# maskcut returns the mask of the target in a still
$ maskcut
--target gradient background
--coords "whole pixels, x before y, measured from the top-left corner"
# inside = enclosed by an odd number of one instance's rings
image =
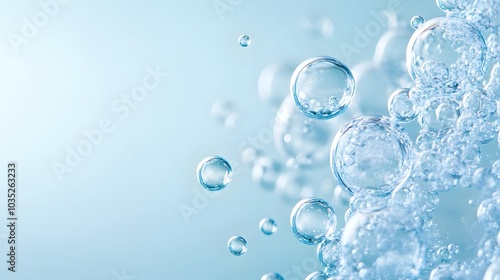
[[[294,64],[312,56],[325,55],[336,57],[351,67],[372,57],[378,38],[384,31],[371,38],[360,54],[346,58],[339,46],[343,41],[352,44],[356,29],[374,20],[371,13],[387,9],[387,1],[229,1],[234,6],[220,17],[214,8],[214,1],[90,1],[71,0],[59,5],[59,11],[16,51],[9,39],[12,33],[20,35],[24,18],[30,20],[43,9],[38,5],[49,0],[26,1],[0,2],[0,135],[0,182],[4,182],[0,196],[0,260],[6,260],[6,172],[8,160],[18,161],[18,232],[17,273],[8,272],[5,261],[0,262],[0,279],[104,279],[108,280],[149,279],[259,279],[264,273],[276,271],[292,279],[301,279],[320,266],[315,257],[316,246],[303,246],[292,235],[289,224],[289,215],[293,205],[282,202],[277,196],[258,187],[252,182],[249,167],[240,168],[229,187],[212,198],[187,221],[178,210],[181,205],[193,206],[196,190],[201,190],[194,173],[200,159],[215,153],[239,164],[238,145],[268,126],[274,111],[259,99],[256,83],[264,66],[277,61],[287,61]],[[68,147],[74,149],[83,139],[82,130],[94,129],[108,117],[116,127],[69,173],[59,180],[53,169],[54,162],[64,163]],[[444,207],[436,219],[452,242],[464,244],[467,226],[457,229],[457,221],[475,216],[475,208],[467,208],[468,195],[445,194],[442,198]],[[148,67],[157,65],[170,75],[123,119],[111,110],[112,103],[141,83]],[[233,129],[224,128],[209,115],[213,102],[228,98],[235,104],[240,118]],[[408,22],[415,15],[431,18],[442,14],[431,0],[421,1],[400,0],[400,20]],[[301,23],[313,16],[329,16],[335,25],[332,37],[321,38],[304,29]],[[229,254],[226,245],[228,238],[238,234],[244,236],[249,244],[248,252],[239,258]],[[259,231],[258,224],[263,217],[273,217],[280,227],[275,235],[265,236]],[[252,41],[248,48],[240,48],[236,38],[247,33]],[[341,226],[345,208],[334,203]],[[299,266],[302,272],[291,272],[294,266]],[[380,94],[374,90],[369,94],[376,98]]]

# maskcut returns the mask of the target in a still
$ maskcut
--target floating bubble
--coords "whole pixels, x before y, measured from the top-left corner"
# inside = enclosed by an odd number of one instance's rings
[[[331,239],[326,239],[318,245],[317,250],[317,255],[320,262],[323,267],[327,268],[331,271],[336,271],[340,263],[341,257],[340,236],[335,236]]]
[[[204,159],[200,162],[197,168],[197,174],[198,180],[202,186],[206,189],[210,191],[218,191],[223,189],[231,182],[232,178],[232,169],[230,165],[226,160],[221,157],[217,156],[212,156]]]
[[[244,254],[247,250],[247,243],[245,239],[243,237],[239,236],[232,236],[228,241],[227,245],[230,253],[236,256],[240,256]]]
[[[444,12],[449,13],[455,13],[460,11],[464,9],[465,7],[464,1],[465,2],[468,0],[436,0],[437,5],[439,9],[440,9]]]
[[[486,70],[487,56],[487,50],[486,43],[482,34],[475,26],[463,19],[455,17],[439,17],[427,21],[414,33],[408,44],[406,60],[408,71],[413,80],[421,78],[420,69],[424,63],[430,60],[439,61],[443,63],[450,72],[450,77],[451,81],[460,83],[465,81],[474,82],[480,79]]]
[[[500,257],[496,257],[492,262],[486,271],[484,275],[483,280],[500,280]]]
[[[258,92],[260,99],[275,108],[279,107],[282,102],[286,96],[289,96],[290,86],[290,81],[295,68],[293,64],[286,62],[276,62],[268,65],[263,69],[259,77],[258,86]]]
[[[285,280],[280,274],[276,273],[268,273],[264,275],[261,278],[261,280]]]
[[[277,224],[273,219],[267,218],[265,218],[261,220],[259,224],[259,227],[262,233],[263,233],[266,235],[270,235],[274,234],[277,230],[278,229]]]
[[[423,17],[419,16],[415,16],[411,18],[410,22],[410,26],[415,30],[422,26],[422,25],[425,21]]]
[[[330,119],[344,112],[352,100],[354,94],[355,86],[354,79],[349,68],[341,62],[334,58],[324,56],[311,58],[306,60],[299,65],[294,72],[291,81],[291,93],[298,108],[308,117],[316,119]]]
[[[319,243],[328,237],[332,236],[336,228],[337,220],[335,212],[332,206],[327,202],[318,198],[310,198],[308,199],[303,199],[296,204],[291,213],[291,222],[292,230],[296,238],[303,243],[309,245],[314,245]]]
[[[335,27],[331,19],[327,16],[313,16],[309,18],[302,20],[301,23],[302,27],[308,31],[310,33],[315,36],[320,37],[330,37],[334,34]]]
[[[360,267],[366,269],[364,273],[368,273],[364,279],[412,279],[417,277],[424,263],[424,256],[425,248],[421,231],[416,226],[415,222],[409,213],[394,213],[388,210],[383,210],[376,212],[367,214],[355,213],[349,220],[345,226],[341,237],[342,259],[342,265],[354,273],[360,272]]]
[[[249,36],[247,35],[242,35],[238,38],[238,42],[241,47],[248,47],[250,45],[251,41]]]
[[[412,164],[412,142],[406,131],[399,125],[390,121],[387,117],[379,116],[361,116],[353,119],[342,127],[333,140],[330,155],[330,166],[340,185],[351,194],[366,194],[378,196],[386,196],[403,183],[410,175]]]
[[[407,122],[411,121],[415,119],[417,115],[415,106],[410,99],[409,94],[410,89],[406,88],[400,89],[395,91],[389,98],[388,103],[388,110],[390,114],[396,121],[401,122]]]
[[[480,223],[485,229],[490,230],[494,230],[496,231],[500,229],[500,193],[495,193],[492,198],[488,198],[481,202],[478,208],[477,213],[477,218]]]
[[[495,100],[488,95],[485,90],[479,89],[474,89],[470,92],[467,92],[463,97],[463,101],[462,101],[464,112],[475,115],[475,117],[480,118],[484,118],[488,117],[496,112],[496,105]]]
[[[419,115],[418,121],[422,128],[427,132],[434,137],[441,137],[454,127],[456,123],[459,116],[459,107],[458,103],[450,98],[446,97],[436,98],[429,100],[423,110]]]

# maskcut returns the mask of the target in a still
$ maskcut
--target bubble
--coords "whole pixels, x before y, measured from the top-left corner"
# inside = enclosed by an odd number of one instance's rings
[[[466,1],[462,0],[436,0],[436,1],[438,8],[442,10],[443,12],[450,13],[458,12],[464,9],[464,4],[462,3]]]
[[[266,235],[270,235],[274,234],[277,230],[278,229],[277,224],[273,219],[267,218],[265,218],[260,221],[259,226],[260,230]]]
[[[276,273],[268,273],[264,275],[261,278],[261,280],[285,280],[280,274]]]
[[[433,60],[442,62],[450,72],[451,80],[459,83],[468,81],[473,82],[479,80],[486,71],[487,55],[487,50],[486,43],[482,34],[475,26],[460,18],[454,17],[439,17],[427,21],[415,32],[408,43],[406,60],[408,71],[413,80],[420,78],[419,69],[426,61]]]
[[[228,244],[227,245],[230,253],[236,256],[240,256],[244,254],[247,250],[247,242],[243,237],[239,236],[233,236],[228,240]]]
[[[496,193],[492,198],[488,198],[481,202],[478,208],[477,213],[477,218],[480,223],[485,229],[490,230],[496,230],[496,231],[500,229],[500,193]]]
[[[397,213],[393,213],[387,209],[376,212],[365,214],[359,213],[355,213],[349,220],[344,228],[341,239],[342,255],[343,253],[342,265],[354,272],[359,271],[359,267],[363,267],[370,275],[365,279],[401,279],[416,278],[419,274],[424,262],[424,257],[425,247],[422,241],[422,234],[416,226],[411,214],[403,212]]]
[[[225,127],[230,128],[234,127],[238,118],[238,114],[237,113],[234,105],[231,101],[227,100],[219,100],[212,105],[211,110],[211,114],[216,120],[218,122],[225,126]]]
[[[406,88],[400,89],[395,91],[390,97],[388,101],[388,110],[390,114],[396,121],[401,122],[407,122],[411,121],[415,119],[417,115],[415,105],[410,101],[409,93],[410,89]]]
[[[241,153],[242,162],[247,165],[249,166],[253,166],[255,162],[261,155],[261,151],[260,151],[254,147],[250,146],[248,147],[246,147]]]
[[[386,116],[361,116],[353,119],[342,127],[335,137],[332,143],[330,158],[330,166],[340,185],[351,194],[366,194],[378,196],[386,196],[403,183],[410,175],[412,164],[412,142],[406,131],[399,125],[390,121]]]
[[[304,279],[307,280],[328,280],[328,278],[323,272],[319,271],[316,271],[311,273]]]
[[[197,168],[197,174],[198,180],[202,186],[206,189],[210,191],[218,191],[223,189],[231,182],[232,178],[232,169],[230,165],[226,160],[221,157],[217,156],[211,156],[202,160],[199,164]]]
[[[322,266],[331,270],[335,271],[340,264],[341,257],[340,236],[336,236],[331,239],[326,239],[318,245],[317,250],[317,255],[320,262]]]
[[[259,185],[266,190],[270,191],[274,190],[276,185],[276,181],[281,172],[283,168],[282,164],[268,156],[263,156],[256,159],[253,166],[252,171],[252,178],[255,183]]]
[[[313,187],[311,184],[312,178],[303,173],[293,172],[288,172],[286,173],[282,173],[278,178],[276,182],[276,186],[275,190],[276,192],[284,202],[295,204],[298,201],[305,198],[313,196]]]
[[[464,112],[472,114],[476,117],[480,118],[484,118],[488,117],[496,112],[496,105],[495,100],[488,95],[485,90],[479,89],[475,89],[470,92],[467,92],[463,97],[463,102],[462,100]]]
[[[287,62],[275,62],[266,66],[262,71],[259,77],[258,86],[258,93],[261,100],[275,108],[278,108],[286,96],[289,96],[290,85],[290,81],[295,68],[294,64]]]
[[[310,198],[308,199],[303,199],[296,204],[291,213],[291,224],[292,230],[296,238],[303,243],[309,245],[314,245],[319,243],[328,237],[332,236],[336,228],[337,220],[335,212],[332,206],[327,202],[318,198]]]
[[[316,57],[308,59],[301,63],[294,71],[291,81],[291,92],[297,106],[306,116],[316,119],[330,119],[344,112],[352,100],[354,93],[355,85],[353,76],[349,68],[341,62],[334,58],[324,56],[322,57]]]
[[[411,18],[410,22],[410,26],[414,29],[416,30],[417,29],[425,22],[424,18],[420,16],[415,16]]]
[[[247,35],[242,35],[238,38],[238,42],[241,47],[248,47],[250,45],[251,41],[249,36]]]
[[[322,37],[326,38],[332,36],[335,29],[335,27],[331,19],[327,16],[311,16],[310,18],[302,20],[301,24],[303,28],[307,30],[310,34],[315,36],[318,37]]]
[[[483,280],[500,280],[500,257],[496,257],[485,272]]]
[[[454,127],[456,123],[459,116],[459,104],[450,98],[446,97],[442,97],[440,98],[436,98],[429,100],[423,110],[420,114],[418,120],[422,128],[426,130],[431,136],[436,137],[441,137]]]

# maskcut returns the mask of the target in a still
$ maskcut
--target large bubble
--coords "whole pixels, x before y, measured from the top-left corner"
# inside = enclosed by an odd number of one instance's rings
[[[407,47],[406,62],[408,71],[413,80],[424,80],[431,83],[433,79],[441,79],[438,75],[443,72],[435,71],[431,71],[436,68],[426,69],[425,62],[434,61],[443,63],[446,68],[450,72],[448,78],[453,82],[460,82],[467,81],[474,82],[480,79],[486,70],[487,58],[487,50],[486,43],[482,34],[475,26],[463,19],[455,17],[439,17],[427,21],[415,31],[409,42]]]
[[[342,127],[333,140],[331,148],[330,161],[332,170],[340,185],[346,190],[352,194],[360,195],[364,194],[380,196],[386,196],[403,183],[409,177],[412,165],[412,142],[406,131],[399,125],[393,122],[389,118],[382,116],[361,116],[353,119]]]
[[[349,68],[337,59],[330,57],[323,56],[308,59],[301,63],[294,72],[291,81],[291,92],[297,106],[306,116],[316,119],[330,119],[344,112],[352,100],[355,88],[355,84],[353,76]]]

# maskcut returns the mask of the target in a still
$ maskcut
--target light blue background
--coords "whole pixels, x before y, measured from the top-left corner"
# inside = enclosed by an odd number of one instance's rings
[[[70,0],[16,52],[9,40],[12,33],[20,35],[24,17],[31,20],[41,9],[38,1],[1,1],[0,6],[0,158],[0,182],[6,182],[6,162],[13,160],[18,162],[18,273],[7,272],[7,263],[0,262],[0,279],[127,279],[122,272],[138,279],[259,279],[262,274],[274,271],[302,278],[311,271],[311,266],[299,275],[291,271],[293,266],[311,264],[316,248],[302,245],[292,236],[289,224],[290,205],[253,184],[248,168],[241,169],[228,187],[186,222],[179,210],[180,205],[193,206],[194,190],[202,190],[195,177],[196,166],[202,158],[214,154],[238,161],[238,144],[269,125],[274,112],[257,96],[257,81],[262,68],[274,61],[299,62],[311,56],[330,55],[347,62],[349,67],[372,57],[377,38],[372,38],[361,54],[346,58],[340,48],[342,42],[353,43],[355,27],[362,28],[373,19],[370,13],[385,10],[388,1],[242,1],[219,18],[211,0],[195,1],[94,1]],[[61,183],[53,170],[54,162],[64,163],[68,147],[75,149],[84,138],[82,130],[94,129],[106,118],[111,119],[115,127],[71,173],[64,174]],[[157,66],[170,75],[122,120],[112,109],[112,103],[130,92],[147,74],[147,68]],[[240,116],[236,128],[228,130],[211,118],[210,109],[214,102],[224,98],[233,100]],[[431,18],[441,14],[433,1],[401,0],[400,19],[407,21],[415,15]],[[316,38],[302,28],[299,22],[313,15],[329,16],[334,24],[333,37]],[[249,241],[248,253],[240,257],[229,255],[226,246],[227,239],[238,233]],[[258,223],[262,217],[274,217],[280,228],[274,236],[265,236],[259,232]],[[0,226],[0,260],[6,259],[5,226]],[[248,33],[252,41],[248,48],[238,47],[237,37]],[[6,217],[6,190],[0,193],[0,217]],[[441,220],[445,226],[448,217],[461,218],[457,213]],[[343,210],[337,216],[343,221]]]

